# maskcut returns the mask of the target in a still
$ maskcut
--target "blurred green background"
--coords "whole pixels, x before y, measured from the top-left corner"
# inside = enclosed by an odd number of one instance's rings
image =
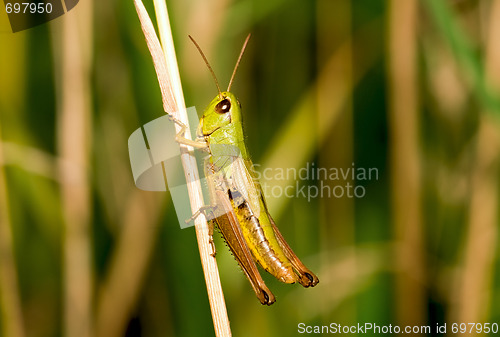
[[[212,78],[187,35],[195,36],[211,63],[222,87],[226,86],[245,35],[253,33],[232,89],[242,103],[247,142],[252,158],[264,168],[302,168],[309,164],[325,168],[377,168],[377,180],[301,181],[298,186],[344,185],[348,183],[365,187],[364,197],[268,198],[270,211],[288,242],[306,265],[319,276],[320,284],[311,289],[282,284],[269,275],[261,273],[278,300],[272,307],[263,307],[223,242],[217,237],[217,259],[233,336],[298,336],[298,325],[363,324],[432,326],[448,323],[448,336],[453,323],[500,322],[500,284],[498,240],[500,37],[500,0],[357,1],[167,0],[186,103],[201,112],[216,93]],[[128,157],[127,138],[140,126],[164,114],[157,79],[132,0],[83,1],[68,14],[52,22],[16,34],[0,33],[0,335],[8,337],[82,336],[213,336],[213,326],[193,227],[181,231],[168,193],[141,192],[134,185]],[[154,19],[152,2],[145,0],[146,8]],[[294,181],[276,181],[269,184],[295,185]]]

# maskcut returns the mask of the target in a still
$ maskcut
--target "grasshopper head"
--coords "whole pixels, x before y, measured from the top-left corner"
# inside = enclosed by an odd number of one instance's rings
[[[225,127],[230,124],[237,126],[237,124],[241,124],[241,106],[238,100],[230,91],[234,78],[245,49],[250,37],[249,33],[244,43],[234,69],[228,86],[227,91],[221,91],[218,81],[213,70],[200,47],[194,39],[190,35],[189,37],[200,53],[213,77],[219,93],[212,101],[205,111],[201,120],[198,130],[198,136],[208,136],[217,130]],[[229,134],[224,135],[228,136]]]
[[[201,130],[204,136],[208,136],[213,133],[213,132],[230,124],[236,124],[241,123],[241,106],[235,95],[230,92],[222,92],[216,96],[205,110],[202,117],[202,126]]]

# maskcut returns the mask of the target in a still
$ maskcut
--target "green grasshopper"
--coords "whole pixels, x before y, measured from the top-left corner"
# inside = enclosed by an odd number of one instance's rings
[[[216,76],[201,49],[194,39],[189,36],[200,53],[212,74],[218,90],[218,94],[205,110],[199,124],[195,141],[183,137],[185,125],[176,137],[176,141],[209,152],[205,164],[205,173],[209,190],[211,205],[205,207],[194,214],[191,220],[195,218],[201,213],[207,215],[210,211],[209,232],[214,257],[215,249],[212,236],[216,224],[235,258],[250,282],[260,302],[265,305],[270,305],[275,302],[275,297],[265,284],[256,266],[256,261],[268,272],[282,282],[287,283],[299,282],[304,287],[313,287],[320,281],[297,257],[281,234],[268,211],[262,190],[257,178],[244,139],[241,106],[235,95],[230,90],[235,74],[249,39],[249,34],[243,46],[226,91],[221,91]]]

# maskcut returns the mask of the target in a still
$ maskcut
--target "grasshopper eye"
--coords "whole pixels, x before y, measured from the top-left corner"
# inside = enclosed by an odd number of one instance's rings
[[[226,99],[224,99],[215,106],[215,108],[216,112],[220,114],[224,114],[230,111],[231,107],[231,103],[230,100]]]

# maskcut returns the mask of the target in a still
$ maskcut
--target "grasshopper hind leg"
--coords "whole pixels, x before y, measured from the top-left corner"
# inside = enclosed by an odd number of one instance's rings
[[[320,282],[319,281],[318,277],[305,266],[300,260],[285,240],[279,230],[271,216],[270,216],[268,212],[268,217],[273,227],[274,232],[279,244],[295,270],[299,276],[298,282],[304,287],[313,287]]]
[[[275,297],[264,282],[258,270],[256,265],[238,222],[238,220],[230,201],[230,195],[229,191],[224,191],[216,190],[214,194],[223,214],[215,219],[218,227],[225,241],[250,283],[261,304],[266,305],[272,305],[275,301]]]

